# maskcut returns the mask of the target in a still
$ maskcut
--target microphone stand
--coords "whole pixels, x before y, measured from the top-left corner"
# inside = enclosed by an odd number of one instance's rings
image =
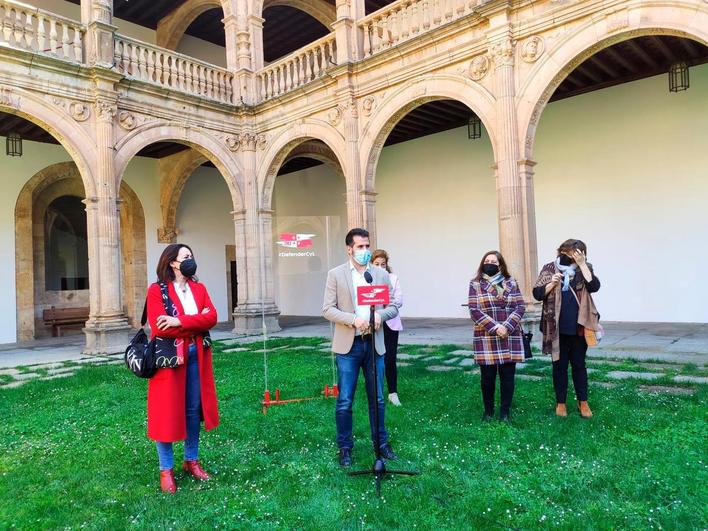
[[[385,478],[387,474],[400,475],[407,475],[411,476],[420,474],[420,472],[396,470],[388,470],[382,457],[381,453],[380,430],[378,385],[377,354],[375,346],[375,318],[374,305],[370,305],[370,318],[369,322],[370,328],[371,353],[372,359],[372,373],[374,385],[374,396],[375,400],[374,415],[375,443],[376,443],[375,460],[371,469],[349,472],[349,476],[357,476],[373,474],[376,481],[376,491],[378,496],[381,497],[381,483]]]

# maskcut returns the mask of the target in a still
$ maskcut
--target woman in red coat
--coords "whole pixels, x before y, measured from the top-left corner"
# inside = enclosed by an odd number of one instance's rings
[[[148,424],[148,437],[156,441],[160,470],[160,486],[163,491],[172,493],[176,491],[173,469],[173,442],[184,440],[184,457],[183,470],[198,480],[206,480],[210,477],[201,467],[198,460],[200,421],[203,419],[206,431],[215,428],[219,422],[217,401],[212,366],[212,358],[209,339],[205,345],[204,334],[217,323],[217,313],[204,286],[195,279],[196,265],[190,246],[180,244],[171,244],[166,247],[158,261],[157,272],[158,281],[149,287],[147,297],[148,319],[153,337],[174,338],[177,357],[181,362],[176,368],[160,368],[149,381],[147,402]],[[162,292],[165,287],[168,298],[164,298]]]

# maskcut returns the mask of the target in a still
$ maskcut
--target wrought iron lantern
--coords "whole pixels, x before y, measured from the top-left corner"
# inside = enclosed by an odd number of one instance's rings
[[[679,62],[671,65],[668,73],[669,77],[669,88],[671,92],[677,92],[687,90],[689,87],[689,69],[687,63],[683,62]]]
[[[468,139],[476,139],[481,138],[482,123],[479,117],[474,114],[472,114],[469,119],[467,126],[468,126]]]
[[[19,156],[21,157],[23,153],[22,148],[22,139],[19,133],[14,132],[10,132],[6,138],[6,156]]]

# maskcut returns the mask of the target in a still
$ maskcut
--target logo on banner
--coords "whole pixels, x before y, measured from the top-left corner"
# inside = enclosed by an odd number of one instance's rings
[[[390,301],[388,286],[384,285],[373,285],[369,286],[357,286],[357,305],[388,305]]]
[[[314,251],[302,251],[311,248],[313,245],[313,239],[317,234],[309,234],[285,232],[280,234],[279,240],[277,242],[278,245],[287,249],[300,252],[280,252],[279,256],[283,257],[292,256],[315,256]]]

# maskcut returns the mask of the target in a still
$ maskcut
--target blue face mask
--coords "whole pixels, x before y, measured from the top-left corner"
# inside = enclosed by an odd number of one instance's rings
[[[372,255],[371,251],[368,249],[363,250],[356,250],[354,253],[354,259],[358,264],[363,266],[368,264],[371,259]]]

